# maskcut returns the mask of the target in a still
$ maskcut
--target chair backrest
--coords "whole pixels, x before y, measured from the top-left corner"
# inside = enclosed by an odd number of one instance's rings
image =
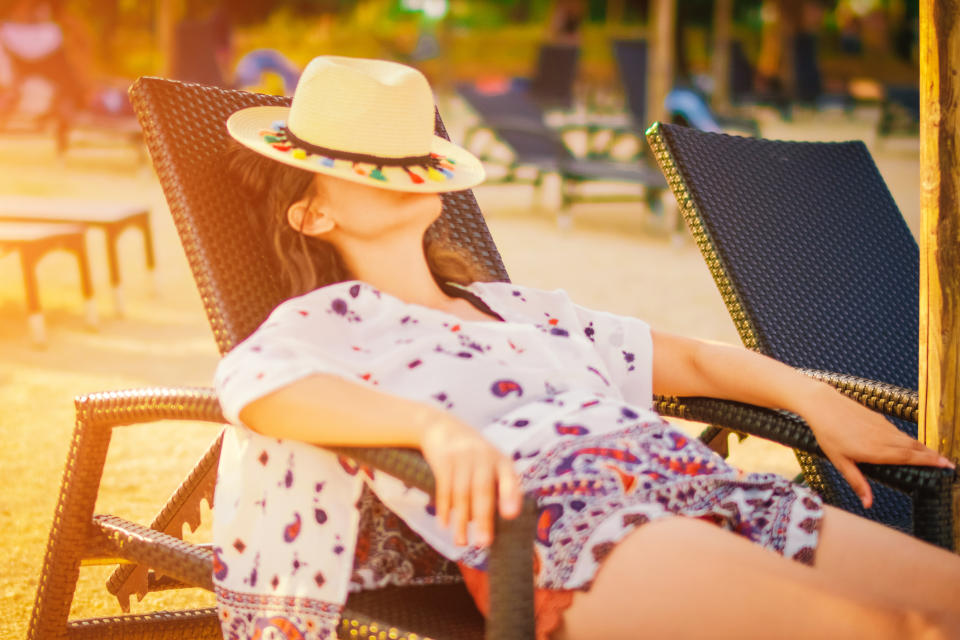
[[[535,72],[531,80],[530,87],[531,94],[538,103],[544,107],[570,108],[573,101],[573,88],[576,77],[580,51],[579,46],[568,44],[545,44],[540,47]]]
[[[813,103],[823,94],[823,85],[818,58],[818,39],[815,34],[803,33],[795,36],[793,43],[793,51],[795,91],[795,96],[800,102]]]
[[[232,112],[245,107],[261,105],[288,105],[290,99],[153,78],[140,78],[130,90],[159,177],[221,353],[225,353],[249,335],[283,299],[279,268],[265,237],[257,232],[254,221],[245,218],[245,206],[225,171],[221,156],[229,141],[224,122]],[[443,214],[429,232],[474,262],[486,280],[507,280],[507,274],[472,192],[464,191],[443,195]],[[436,132],[446,138],[446,132],[437,114]]]
[[[618,40],[613,43],[614,54],[621,82],[624,89],[627,105],[635,126],[639,128],[646,128],[648,47],[646,41],[642,39],[634,40]]]
[[[826,143],[784,142],[707,133],[663,123],[651,131],[650,142],[672,185],[680,185],[683,213],[708,261],[745,344],[792,365],[852,374],[913,389],[917,388],[917,357],[919,286],[919,252],[915,241],[863,142]]]
[[[731,98],[736,101],[746,98],[754,93],[754,79],[755,71],[744,51],[742,44],[738,39],[730,42],[730,90]]]
[[[913,389],[917,389],[919,317],[919,251],[916,243],[864,144],[860,142],[826,143],[786,142],[702,132],[674,125],[657,124],[648,131],[648,140],[710,269],[745,345],[794,366],[854,375]],[[875,505],[866,511],[840,475],[827,461],[799,455],[807,481],[834,505],[909,532],[913,528],[908,498],[886,487],[874,485]],[[896,426],[916,438],[916,425],[895,418]]]
[[[511,148],[518,163],[536,163],[555,160],[559,157],[569,157],[569,151],[556,140],[556,136],[544,121],[543,111],[522,84],[512,83],[507,87],[488,90],[469,83],[457,85],[457,92],[476,112],[485,125],[495,132],[498,138]]]

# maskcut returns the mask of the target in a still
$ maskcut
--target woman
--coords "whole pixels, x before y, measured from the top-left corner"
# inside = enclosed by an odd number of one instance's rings
[[[873,497],[854,461],[954,466],[863,407],[787,366],[743,349],[708,344],[649,329],[643,322],[577,307],[562,291],[548,292],[507,284],[474,282],[464,262],[437,249],[425,232],[440,213],[439,193],[472,187],[484,179],[481,164],[464,150],[433,135],[433,98],[422,74],[396,63],[322,56],[305,69],[291,108],[261,107],[238,111],[227,122],[229,133],[247,149],[231,151],[231,163],[276,251],[292,294],[253,335],[224,358],[216,374],[223,411],[237,426],[226,434],[218,477],[214,531],[217,595],[225,638],[263,637],[269,628],[288,637],[328,637],[349,590],[435,581],[448,560],[457,563],[482,610],[485,600],[484,571],[494,512],[514,517],[523,493],[536,496],[540,511],[536,536],[537,630],[539,638],[736,637],[956,637],[960,622],[960,565],[953,555],[822,504],[815,495],[771,474],[743,474],[652,412],[652,393],[711,396],[791,410],[807,418],[821,446],[869,507]],[[420,448],[436,476],[436,496],[428,496],[312,445],[404,446]],[[410,527],[443,556],[439,558],[409,536],[393,535]]]

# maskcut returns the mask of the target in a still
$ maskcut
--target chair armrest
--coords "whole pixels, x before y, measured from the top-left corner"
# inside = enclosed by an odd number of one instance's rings
[[[491,616],[487,623],[487,638],[533,638],[534,611],[533,606],[533,544],[537,511],[535,499],[529,496],[524,499],[521,515],[510,521],[497,516],[496,533],[489,564],[490,580]],[[166,420],[225,422],[217,397],[211,388],[148,388],[90,394],[76,399],[77,419],[87,426],[108,431],[111,427]],[[329,447],[333,451],[393,476],[432,495],[436,486],[433,475],[422,454],[412,449],[376,447]],[[125,579],[124,575],[113,579],[119,582]],[[152,544],[160,544],[161,536],[156,536],[158,541]]]
[[[808,425],[801,417],[786,411],[769,409],[731,401],[697,397],[677,397],[655,396],[654,407],[661,415],[676,417],[713,424],[774,441],[812,455],[825,457]],[[941,491],[946,483],[951,483],[957,476],[955,470],[907,465],[882,465],[861,463],[857,466],[869,477],[901,491]]]
[[[208,388],[169,388],[156,387],[95,393],[77,397],[75,401],[77,421],[94,428],[106,428],[166,420],[202,421],[225,423],[218,400],[213,390]]]
[[[520,515],[510,521],[497,514],[494,540],[490,550],[489,565],[489,616],[484,636],[489,640],[505,638],[534,638],[533,562],[534,552],[534,535],[538,513],[536,499],[525,495]],[[432,496],[435,490],[435,481],[429,466],[419,451],[410,449],[366,447],[330,447],[331,450],[394,476]]]
[[[916,423],[918,419],[919,396],[917,391],[877,381],[846,374],[810,369],[798,369],[802,373],[827,383],[869,408],[887,415]]]

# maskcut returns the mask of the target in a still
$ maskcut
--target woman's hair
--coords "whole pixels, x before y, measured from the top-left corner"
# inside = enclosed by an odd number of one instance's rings
[[[267,235],[280,269],[287,297],[299,296],[319,287],[354,278],[339,251],[328,241],[303,234],[292,228],[287,219],[287,211],[292,204],[306,197],[323,198],[314,177],[315,173],[274,161],[231,141],[225,152],[227,172],[238,184],[248,206],[248,212],[259,229]],[[424,236],[423,249],[430,271],[439,285],[449,282],[465,285],[478,279],[475,268],[459,253],[445,246],[432,226]]]

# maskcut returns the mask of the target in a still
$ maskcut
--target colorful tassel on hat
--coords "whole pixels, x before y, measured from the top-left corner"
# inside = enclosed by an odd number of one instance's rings
[[[404,166],[403,169],[407,173],[411,180],[415,184],[424,184],[424,179],[420,176],[411,171],[410,169]]]
[[[433,181],[438,181],[438,182],[446,180],[446,176],[442,173],[430,166],[427,170],[428,178]]]
[[[285,152],[290,150],[291,149],[291,145],[287,144],[275,143],[271,145],[273,146],[272,147],[280,151]]]
[[[354,171],[359,175],[364,176],[368,175],[367,174],[363,169],[357,166],[357,163],[354,163],[353,166]]]
[[[386,176],[382,172],[381,167],[376,167],[369,173],[369,177],[381,181],[385,181],[387,180]]]
[[[293,150],[291,155],[296,159],[301,160],[305,160],[307,157],[307,151],[298,148]]]
[[[286,137],[279,137],[275,135],[265,135],[264,140],[268,143],[282,143],[286,141]]]
[[[277,132],[282,131],[286,126],[286,121],[282,120],[275,120],[271,125]]]
[[[452,172],[446,169],[442,168],[439,171],[448,179],[452,179],[454,176]]]

